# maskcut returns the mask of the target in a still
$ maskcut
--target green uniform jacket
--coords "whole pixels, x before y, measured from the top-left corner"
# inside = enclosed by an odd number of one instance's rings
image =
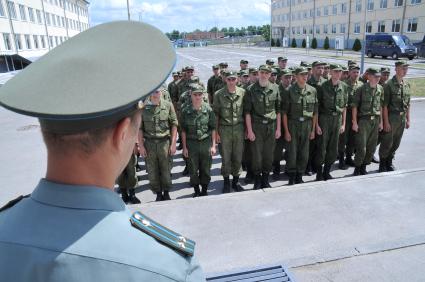
[[[267,87],[261,87],[258,81],[248,87],[245,97],[244,102],[244,114],[251,114],[252,121],[268,119],[271,120],[276,120],[277,113],[281,113],[281,98],[278,85],[273,83],[268,83]]]
[[[213,75],[208,79],[207,86],[207,93],[211,95],[214,95],[215,91],[216,91],[215,88],[216,83],[221,83],[222,80],[221,77]],[[220,80],[220,82],[217,81]]]
[[[391,113],[402,113],[402,112],[406,113],[409,107],[410,103],[410,84],[404,80],[404,84],[399,84],[395,76],[386,82],[384,86],[384,97],[383,106],[388,107],[388,112]]]
[[[383,102],[384,98],[383,88],[379,85],[376,86],[376,91],[370,87],[369,83],[364,84],[356,90],[355,95],[353,99],[352,107],[357,107],[357,113],[358,117],[369,116],[376,116],[380,115]],[[372,93],[375,91],[375,94]]]
[[[300,88],[296,82],[288,88],[283,96],[284,98],[282,105],[282,112],[287,114],[288,119],[312,118],[314,114],[318,112],[318,105],[317,92],[315,88],[307,84],[305,88],[303,89]]]
[[[354,82],[352,82],[352,81],[348,79],[344,81],[346,83],[347,87],[348,97],[348,101],[347,103],[349,107],[351,106],[353,102],[353,98],[357,89],[358,88],[363,85],[363,82],[359,80],[357,80]]]
[[[178,125],[177,117],[173,106],[171,102],[161,99],[159,106],[147,103],[145,105],[142,112],[142,118],[141,129],[145,138],[160,138],[169,137],[171,134],[171,128]]]
[[[192,106],[183,107],[182,110],[181,125],[186,134],[186,139],[197,140],[202,140],[211,136],[212,131],[216,129],[216,122],[215,115],[208,103],[203,102],[201,106],[200,111],[195,110]]]
[[[236,87],[236,93],[232,94],[228,92],[227,87],[226,87],[216,92],[214,100],[213,107],[215,113],[219,120],[220,125],[234,125],[239,124],[244,122],[243,111],[243,101],[245,94],[245,89],[238,87]]]
[[[179,80],[171,82],[168,86],[168,91],[170,95],[172,102],[174,102],[174,103],[178,101],[178,84]]]
[[[345,83],[341,81],[339,81],[336,87],[332,85],[332,80],[327,80],[317,88],[317,96],[319,104],[319,114],[327,114],[331,115],[334,113],[342,113],[348,102],[348,98],[347,87]]]
[[[311,76],[309,80],[306,82],[311,86],[312,86],[317,89],[317,85],[318,86],[327,81],[328,81],[328,80],[322,77],[321,76],[318,82],[314,77],[315,76]]]

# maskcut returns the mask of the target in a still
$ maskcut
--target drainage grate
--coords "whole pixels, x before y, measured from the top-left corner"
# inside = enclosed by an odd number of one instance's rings
[[[289,281],[293,282],[294,280],[287,274],[285,270],[282,266],[278,265],[278,266],[254,269],[239,272],[235,273],[229,273],[207,278],[207,281],[218,282],[229,282],[233,281],[244,282],[267,281],[272,282],[284,282]]]

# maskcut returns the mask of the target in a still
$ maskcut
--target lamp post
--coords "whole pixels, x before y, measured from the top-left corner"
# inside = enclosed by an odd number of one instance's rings
[[[130,13],[129,0],[127,0],[127,9],[128,19],[130,22]]]
[[[364,73],[364,62],[365,58],[366,42],[366,41],[367,21],[366,23],[367,15],[367,8],[368,10],[367,4],[367,0],[365,0],[365,4],[364,21],[364,31],[362,43],[361,63],[361,65],[360,69],[361,73]]]

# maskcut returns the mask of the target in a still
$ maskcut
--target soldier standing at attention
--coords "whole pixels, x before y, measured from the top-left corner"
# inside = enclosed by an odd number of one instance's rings
[[[384,134],[383,133],[379,152],[380,160],[380,164],[379,171],[394,171],[395,169],[392,162],[396,152],[400,144],[405,129],[410,129],[410,100],[411,92],[409,83],[404,79],[408,71],[408,63],[405,61],[397,61],[395,64],[395,74],[384,86],[383,118]]]
[[[122,200],[127,204],[129,203],[134,204],[141,204],[140,200],[135,196],[135,188],[138,183],[138,179],[136,174],[137,156],[138,152],[134,152],[133,152],[127,165],[121,173],[117,179],[116,182],[121,193]],[[134,151],[138,151],[138,144],[136,144]]]
[[[314,162],[317,174],[316,177],[316,181],[326,180],[334,178],[330,174],[330,170],[337,157],[339,135],[345,131],[346,109],[348,98],[346,84],[340,80],[343,70],[341,66],[336,64],[330,64],[330,79],[321,84],[317,89],[317,94],[319,111],[318,118],[318,123],[316,127],[317,145],[318,150]]]
[[[276,84],[278,84],[277,79],[278,72],[276,68],[271,68],[271,75],[269,79],[270,82]]]
[[[384,98],[383,88],[378,84],[380,77],[380,70],[376,68],[369,68],[367,71],[368,75],[367,77],[368,81],[356,90],[352,106],[352,128],[355,133],[355,157],[354,161],[355,165],[354,176],[367,174],[366,167],[371,161],[376,148],[378,138],[378,134],[382,129],[382,114],[381,110]]]
[[[240,81],[238,86],[246,90],[249,85],[250,80],[249,79],[249,74],[248,70],[241,70],[240,73]]]
[[[244,105],[245,121],[248,139],[252,142],[252,168],[255,180],[254,185],[254,189],[265,188],[270,188],[269,179],[269,174],[272,169],[273,156],[274,150],[275,140],[281,136],[281,102],[278,85],[269,82],[271,71],[270,67],[266,65],[262,65],[259,69],[259,78],[258,82],[248,87],[245,97]]]
[[[360,66],[353,64],[349,65],[349,78],[345,82],[347,86],[347,98],[348,96],[347,105],[345,125],[345,131],[340,135],[338,145],[338,155],[339,163],[338,165],[339,169],[345,170],[348,168],[346,165],[354,166],[354,162],[352,158],[353,152],[354,154],[355,138],[354,132],[352,129],[352,115],[351,106],[353,102],[353,98],[357,89],[364,84],[359,80]]]
[[[177,103],[178,99],[178,88],[179,76],[177,72],[174,72],[172,73],[173,81],[168,84],[168,91],[170,95],[173,104],[175,107],[175,103]]]
[[[194,190],[194,197],[203,196],[207,196],[207,191],[211,178],[210,174],[212,162],[212,157],[216,152],[216,120],[215,115],[209,104],[203,101],[204,89],[201,85],[198,85],[191,90],[191,97],[192,105],[182,108],[182,118],[181,116],[182,130],[183,152],[184,157],[188,158],[190,177],[190,183]],[[202,191],[200,191],[200,184],[202,187]]]
[[[243,59],[240,61],[240,70],[248,70],[248,64],[249,62],[247,60]]]
[[[307,165],[309,148],[309,141],[315,138],[315,129],[317,121],[317,113],[318,109],[317,92],[315,88],[307,84],[308,74],[308,69],[304,67],[297,67],[294,72],[296,79],[296,83],[291,86],[283,96],[284,98],[282,110],[285,140],[288,142],[288,152],[287,169],[289,177],[288,185],[303,183],[302,177]]]
[[[158,29],[144,23],[128,21],[119,21],[98,25],[78,34],[34,62],[0,88],[0,104],[11,110],[38,118],[47,152],[47,172],[30,195],[20,197],[0,210],[0,275],[2,281],[22,282],[120,281],[206,281],[193,254],[194,242],[162,226],[139,212],[132,213],[113,190],[115,181],[128,162],[137,141],[141,118],[141,100],[160,86],[170,73],[175,63],[176,56],[168,38]],[[123,61],[133,63],[131,69]]]
[[[214,103],[213,102],[213,98],[215,91],[215,86],[216,82],[218,79],[221,80],[220,73],[220,67],[217,65],[213,65],[212,68],[213,71],[213,75],[208,79],[207,86],[207,91],[210,104]]]
[[[325,63],[324,68],[323,74],[323,78],[326,80],[329,79],[330,67],[331,66],[327,63]]]
[[[152,190],[157,196],[155,201],[170,200],[169,192],[172,186],[171,175],[172,162],[171,159],[176,152],[177,118],[173,105],[169,102],[161,98],[161,91],[156,91],[145,101],[142,113],[142,120],[139,137],[139,149],[140,153],[145,159],[148,172],[149,183]]]
[[[224,179],[223,193],[230,193],[230,181],[229,176],[233,175],[232,184],[232,189],[238,192],[243,191],[243,189],[239,182],[239,178],[241,171],[241,166],[244,143],[244,126],[243,105],[243,101],[245,93],[244,89],[236,86],[236,79],[237,75],[235,71],[228,71],[226,78],[226,87],[216,92],[213,107],[217,121],[217,127],[218,134],[216,134],[217,139],[217,143],[221,143],[222,147],[221,151],[222,161],[221,173]]]
[[[380,72],[381,70],[381,77],[379,83],[383,88],[384,86],[384,85],[388,80],[390,76],[390,68],[388,67],[381,67]]]

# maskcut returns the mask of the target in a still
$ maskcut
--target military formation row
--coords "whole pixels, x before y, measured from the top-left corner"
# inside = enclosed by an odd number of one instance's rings
[[[366,166],[371,163],[376,147],[380,142],[379,157],[379,172],[392,171],[394,155],[400,144],[404,129],[410,127],[410,85],[404,78],[408,70],[408,63],[399,60],[395,64],[395,75],[390,79],[390,68],[369,68],[360,77],[360,69],[356,62],[350,60],[346,66],[318,61],[312,63],[302,62],[300,66],[287,67],[287,57],[278,57],[278,66],[271,60],[257,68],[249,68],[246,60],[240,60],[240,71],[229,70],[227,62],[212,66],[213,74],[205,86],[194,74],[194,67],[189,66],[173,74],[173,81],[166,87],[162,87],[145,100],[138,146],[134,152],[145,158],[150,187],[157,195],[157,201],[170,199],[172,156],[176,151],[176,140],[178,135],[186,166],[184,174],[190,174],[190,183],[194,190],[194,197],[207,195],[212,161],[217,145],[222,159],[221,173],[224,179],[223,193],[244,190],[239,181],[242,169],[247,171],[245,183],[254,182],[254,189],[270,188],[269,173],[278,178],[281,170],[280,163],[284,158],[286,162],[285,171],[289,178],[289,185],[303,183],[303,175],[316,173],[316,181],[332,179],[330,172],[332,164],[339,158],[339,169],[347,169],[347,165],[355,166],[354,175],[367,175]],[[136,158],[134,156],[118,182],[125,202],[139,203],[132,189],[137,183],[134,167]],[[132,178],[131,184],[124,180]]]

